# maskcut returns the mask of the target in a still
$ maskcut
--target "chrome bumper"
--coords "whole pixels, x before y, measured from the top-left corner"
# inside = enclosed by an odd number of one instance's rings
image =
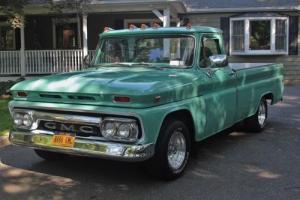
[[[21,131],[11,131],[9,137],[12,144],[17,145],[24,146],[32,148],[64,153],[73,155],[88,156],[104,158],[115,160],[126,161],[143,161],[148,159],[153,156],[154,152],[154,144],[139,145],[125,144],[94,140],[90,139],[76,138],[74,147],[72,148],[61,147],[55,146],[51,144],[52,136],[54,135],[40,133],[36,133]]]

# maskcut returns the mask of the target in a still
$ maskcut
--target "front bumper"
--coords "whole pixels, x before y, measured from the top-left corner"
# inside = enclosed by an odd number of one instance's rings
[[[36,149],[40,149],[49,151],[58,152],[74,155],[87,156],[97,157],[123,161],[143,161],[148,159],[152,157],[154,153],[154,145],[152,144],[138,145],[118,143],[103,141],[92,139],[76,138],[74,147],[72,148],[61,147],[55,146],[51,144],[52,134],[41,133],[21,131],[11,131],[9,137],[12,144],[24,146]]]

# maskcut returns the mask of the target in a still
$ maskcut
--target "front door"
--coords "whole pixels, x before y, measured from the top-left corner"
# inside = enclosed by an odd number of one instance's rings
[[[222,48],[222,39],[220,35],[206,35],[202,37],[201,48],[200,61],[199,65],[203,68],[203,71],[206,75],[206,81],[210,84],[210,89],[205,97],[206,105],[206,131],[205,131],[208,135],[213,134],[231,126],[235,122],[236,106],[237,101],[236,92],[236,83],[235,74],[229,66],[214,67],[210,62],[209,58],[210,56],[224,54],[224,50]]]
[[[58,23],[60,24],[56,24],[56,48],[59,49],[77,49],[78,47],[78,36],[77,32],[78,30],[77,23]]]

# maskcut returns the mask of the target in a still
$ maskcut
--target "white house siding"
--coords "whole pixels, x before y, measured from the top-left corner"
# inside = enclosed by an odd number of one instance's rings
[[[265,62],[269,63],[270,62],[283,63],[285,67],[284,69],[285,77],[286,82],[299,82],[300,80],[300,31],[299,31],[298,36],[298,55],[294,55],[266,56],[230,56],[230,62]],[[210,14],[204,13],[206,14],[192,14],[188,15],[188,17],[193,25],[211,26],[213,27],[220,28],[220,18],[223,17],[228,17],[232,16],[236,14],[242,14],[240,13],[225,13],[227,14],[220,13],[214,14]],[[300,19],[299,21],[299,30],[300,30]],[[289,13],[285,13],[291,15],[293,15]]]

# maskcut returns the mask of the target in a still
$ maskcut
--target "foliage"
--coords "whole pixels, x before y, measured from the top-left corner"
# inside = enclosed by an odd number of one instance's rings
[[[12,127],[12,123],[8,108],[8,105],[9,99],[0,99],[0,136],[2,136],[8,134],[9,129]]]
[[[8,95],[9,93],[9,89],[15,84],[21,81],[25,80],[25,78],[23,77],[19,78],[17,80],[13,81],[0,82],[0,98],[4,95]]]
[[[67,9],[75,11],[77,14],[84,13],[85,11],[85,5],[89,3],[92,0],[57,0],[55,1],[49,1],[50,9],[51,10],[54,12],[60,13],[64,12],[62,11],[67,8]]]
[[[4,15],[8,16],[8,21],[11,25],[14,28],[18,28],[23,27],[25,23],[24,14],[24,6],[28,3],[27,0],[1,0],[0,3],[0,12],[6,14]]]
[[[4,13],[8,17],[8,21],[12,28],[20,28],[24,26],[25,26],[25,17],[24,8],[26,4],[30,4],[28,0],[1,0],[0,3],[0,13]],[[85,11],[85,5],[92,0],[47,0],[45,3],[49,8],[51,12],[58,13],[63,13],[64,9],[74,10],[73,11],[78,14],[86,12]]]

